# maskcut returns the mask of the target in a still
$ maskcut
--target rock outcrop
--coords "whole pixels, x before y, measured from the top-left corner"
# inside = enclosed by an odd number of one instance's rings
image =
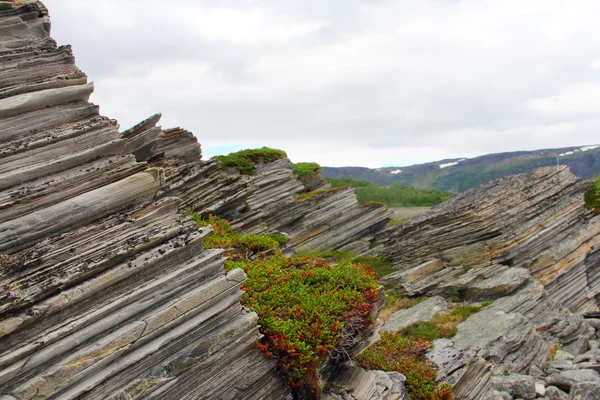
[[[438,365],[438,379],[453,384],[456,398],[535,398],[537,391],[569,391],[576,383],[595,384],[596,362],[594,350],[586,352],[593,344],[600,288],[597,276],[600,272],[600,218],[584,206],[584,194],[589,185],[575,178],[565,166],[539,169],[529,174],[507,177],[464,193],[408,221],[377,234],[375,239],[382,244],[369,252],[391,258],[397,271],[383,278],[383,284],[390,290],[404,296],[436,296],[409,309],[396,312],[382,329],[395,330],[415,320],[431,320],[434,312],[446,313],[441,296],[455,303],[484,305],[482,309],[459,324],[456,335],[449,341],[438,341],[428,356]],[[548,360],[558,347],[575,356],[579,363],[575,368],[573,360]],[[488,375],[470,375],[472,363],[487,366]]]
[[[153,398],[161,399],[270,398],[291,399],[290,390],[275,371],[273,362],[264,358],[254,346],[259,335],[256,315],[241,307],[239,300],[245,275],[241,270],[224,273],[222,252],[214,250],[202,251],[202,242],[211,229],[196,229],[193,222],[179,213],[183,200],[168,194],[157,200],[156,195],[165,184],[165,171],[137,161],[130,150],[138,147],[119,134],[116,122],[99,115],[98,107],[88,102],[93,86],[76,66],[69,46],[59,47],[49,36],[48,12],[41,2],[0,2],[0,287],[0,398],[14,399],[82,398],[94,399]],[[157,152],[186,160],[199,159],[200,147],[186,132],[159,130],[151,141]]]
[[[491,266],[492,272],[502,267],[510,276],[493,278],[504,282],[500,287],[483,276],[488,286],[477,289],[480,293],[490,293],[490,288],[508,291],[523,282],[524,275],[506,267],[527,268],[534,279],[542,283],[553,300],[574,312],[597,311],[600,298],[600,218],[585,207],[583,198],[588,183],[578,180],[565,166],[542,168],[528,174],[509,176],[466,192],[404,223],[388,229],[378,234],[376,240],[382,244],[375,252],[393,260],[400,274],[390,278],[390,282],[394,280],[408,282],[402,289],[410,293],[424,292],[424,286],[440,286],[444,283],[467,275],[478,280],[484,266]],[[478,267],[476,273],[468,271]]]
[[[215,161],[202,161],[200,145],[191,133],[180,128],[165,130],[157,126],[159,114],[120,134],[117,122],[100,115],[98,107],[88,102],[94,86],[76,66],[69,46],[58,47],[50,35],[48,11],[40,1],[0,1],[0,398],[5,399],[125,399],[144,398],[169,399],[291,399],[291,391],[275,370],[274,361],[265,358],[254,346],[259,336],[256,315],[240,306],[241,285],[246,278],[241,270],[224,273],[222,251],[201,248],[210,228],[199,229],[179,211],[185,209],[228,217],[236,230],[249,233],[284,232],[290,237],[288,253],[329,248],[350,248],[366,252],[376,232],[384,227],[390,215],[385,208],[360,208],[351,189],[330,191],[320,176],[304,183],[292,175],[293,165],[287,160],[257,166],[258,175],[244,176],[234,171],[223,171]],[[323,190],[310,199],[300,200],[298,194],[319,189]]]

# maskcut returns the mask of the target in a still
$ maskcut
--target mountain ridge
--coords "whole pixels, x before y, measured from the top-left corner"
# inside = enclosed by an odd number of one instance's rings
[[[323,176],[327,178],[350,178],[368,181],[379,184],[398,184],[423,189],[437,189],[457,193],[461,193],[474,187],[505,176],[533,171],[538,168],[556,165],[567,165],[576,176],[583,179],[587,179],[600,175],[600,145],[587,145],[558,148],[508,152],[488,154],[472,158],[451,158],[432,162],[401,167],[386,167],[373,169],[364,167],[323,167]]]

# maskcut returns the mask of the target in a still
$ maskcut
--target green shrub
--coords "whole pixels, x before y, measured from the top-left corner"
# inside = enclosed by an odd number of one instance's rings
[[[255,173],[255,164],[260,162],[265,163],[269,163],[281,159],[286,158],[287,155],[284,151],[265,147],[257,149],[249,149],[236,152],[223,156],[216,156],[212,158],[217,160],[221,168],[224,169],[235,167],[239,170],[241,174],[252,175]]]
[[[292,386],[310,385],[318,381],[318,370],[342,339],[346,339],[344,328],[365,329],[372,323],[370,314],[380,295],[380,288],[376,281],[378,275],[362,263],[344,262],[337,265],[330,265],[322,258],[310,256],[285,257],[280,250],[275,250],[272,256],[267,257],[263,251],[275,248],[288,240],[284,235],[243,235],[231,231],[229,223],[217,217],[210,216],[208,221],[204,221],[187,212],[200,225],[213,225],[214,233],[205,239],[204,248],[224,248],[229,258],[225,262],[226,271],[241,267],[246,273],[248,278],[241,288],[245,291],[241,303],[258,314],[261,333],[265,335],[263,341],[256,345],[268,356],[275,356],[278,361],[277,365]],[[245,258],[248,252],[258,253],[258,257],[252,261]],[[337,257],[343,253],[330,252]]]
[[[249,278],[242,287],[245,292],[241,303],[258,313],[260,329],[266,338],[259,346],[267,356],[274,354],[278,357],[278,365],[292,386],[298,386],[314,379],[320,366],[325,362],[340,338],[345,324],[349,323],[361,329],[368,327],[372,323],[370,313],[379,296],[379,288],[376,282],[376,275],[361,265],[346,263],[332,266],[317,258],[304,257],[287,258],[278,250],[273,256],[252,261],[226,261],[226,269],[243,268]]]
[[[312,162],[303,162],[295,164],[294,175],[304,181],[308,180],[318,175],[323,170],[319,164]]]
[[[589,190],[585,194],[585,203],[588,208],[592,210],[596,213],[600,213],[600,176],[598,176],[592,184]]]
[[[406,385],[412,400],[450,400],[454,398],[449,384],[436,385],[435,381],[437,376],[435,364],[425,357],[425,352],[431,348],[430,342],[417,338],[409,338],[396,333],[386,331],[381,333],[381,339],[354,359],[362,368],[373,370],[396,371],[406,376]]]
[[[382,257],[368,256],[357,256],[356,253],[350,252],[344,252],[336,250],[328,250],[324,251],[311,253],[305,253],[304,256],[309,256],[315,258],[321,258],[329,263],[340,263],[349,262],[355,264],[363,264],[372,270],[380,277],[382,277],[396,271],[393,267],[393,262],[388,259]]]

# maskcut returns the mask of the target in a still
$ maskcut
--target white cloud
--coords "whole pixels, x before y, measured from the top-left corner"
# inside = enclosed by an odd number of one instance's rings
[[[181,126],[195,133],[208,153],[221,144],[262,144],[282,147],[297,161],[316,161],[326,165],[400,165],[450,158],[469,157],[492,152],[593,144],[600,125],[596,110],[600,100],[600,28],[596,21],[600,6],[596,0],[533,0],[525,2],[514,0],[374,0],[290,1],[276,0],[176,0],[166,3],[156,0],[106,0],[98,3],[46,0],[53,20],[53,35],[60,44],[72,43],[79,67],[97,82],[93,100],[101,105],[102,113],[118,119],[125,128],[153,113],[163,111],[163,126]]]

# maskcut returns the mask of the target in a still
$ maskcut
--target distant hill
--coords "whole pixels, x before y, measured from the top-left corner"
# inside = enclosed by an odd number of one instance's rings
[[[504,176],[528,172],[541,167],[557,165],[568,165],[573,173],[580,178],[588,179],[600,175],[600,144],[590,146],[511,152],[486,155],[474,158],[449,159],[423,164],[401,167],[390,167],[375,169],[360,167],[323,167],[322,175],[327,178],[351,178],[385,185],[398,184],[423,189],[436,189],[456,193],[463,192],[471,188]]]

